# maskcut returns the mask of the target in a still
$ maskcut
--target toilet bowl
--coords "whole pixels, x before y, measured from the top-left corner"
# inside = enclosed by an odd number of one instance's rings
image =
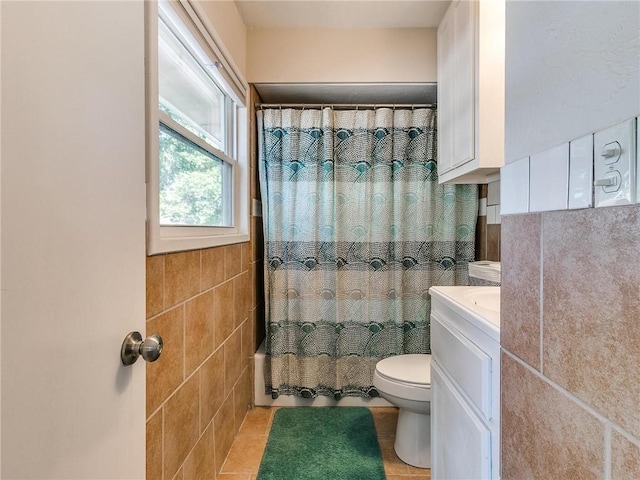
[[[408,354],[390,357],[377,362],[373,378],[373,384],[383,398],[399,408],[394,449],[399,458],[406,463],[413,466],[423,468],[430,468],[431,464],[430,405],[431,396],[430,381],[430,366],[431,356],[426,354]]]

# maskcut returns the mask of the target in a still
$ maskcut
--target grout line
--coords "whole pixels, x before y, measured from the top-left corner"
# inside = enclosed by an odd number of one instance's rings
[[[640,449],[640,439],[631,435],[631,434],[625,431],[620,429],[614,424],[612,424],[612,429],[616,431],[616,433],[624,437],[628,441],[636,446]]]
[[[511,352],[503,348],[502,351],[509,357],[538,378],[553,388],[558,392],[563,394],[604,424],[603,426],[610,426],[623,435],[633,441],[632,442],[640,447],[640,439],[638,439],[624,429],[621,425],[606,417],[596,409],[585,402],[572,393],[567,390],[563,387],[544,375]]]
[[[151,418],[154,415],[175,395],[177,391],[181,389],[193,376],[199,373],[202,366],[205,363],[221,348],[222,348],[223,344],[221,344],[218,348],[213,351],[188,377],[184,378],[182,382],[177,386],[173,390],[156,409],[151,414],[147,416],[147,419]],[[216,412],[215,411],[214,416]]]
[[[203,431],[199,433],[198,437],[193,446],[186,455],[179,467],[175,475],[174,474],[174,478],[180,470],[182,468],[184,468],[186,461],[191,455],[196,448],[198,444],[202,439],[209,426],[213,421],[213,417],[212,419],[207,426]],[[213,434],[213,426],[212,428],[212,436]],[[214,444],[214,448],[215,450],[215,446]],[[183,474],[184,476],[184,472],[183,470]],[[164,478],[164,474],[163,472],[163,476]]]

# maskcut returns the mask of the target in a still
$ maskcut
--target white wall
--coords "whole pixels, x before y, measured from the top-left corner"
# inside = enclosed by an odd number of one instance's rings
[[[508,1],[506,15],[506,80],[505,159],[508,163],[606,127],[640,114],[640,3],[636,1],[559,1],[551,2],[529,1]]]
[[[246,79],[247,76],[247,30],[234,1],[225,1],[197,0],[207,15],[210,22],[223,43],[235,64]]]
[[[256,29],[247,31],[247,81],[255,83],[351,83],[436,82],[436,29],[400,29]]]

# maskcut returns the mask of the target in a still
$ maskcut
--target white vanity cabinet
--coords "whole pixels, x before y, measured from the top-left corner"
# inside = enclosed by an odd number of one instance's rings
[[[504,164],[504,112],[505,0],[454,0],[449,7],[438,28],[437,39],[438,99],[438,171],[440,183],[488,183]]]
[[[500,362],[499,327],[499,306],[487,306],[484,302],[486,296],[496,296],[499,305],[499,287],[432,287],[430,291],[432,300],[431,327],[431,390],[432,480],[472,479],[479,480],[500,478]]]

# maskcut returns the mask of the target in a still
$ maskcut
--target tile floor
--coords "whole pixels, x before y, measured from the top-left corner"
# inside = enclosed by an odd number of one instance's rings
[[[278,408],[262,407],[255,407],[248,412],[219,474],[216,480],[256,480],[258,471],[267,440],[274,412]],[[395,454],[393,447],[397,417],[397,409],[392,407],[371,408],[382,453],[385,472],[388,480],[431,480],[430,470],[411,467],[402,462]]]

